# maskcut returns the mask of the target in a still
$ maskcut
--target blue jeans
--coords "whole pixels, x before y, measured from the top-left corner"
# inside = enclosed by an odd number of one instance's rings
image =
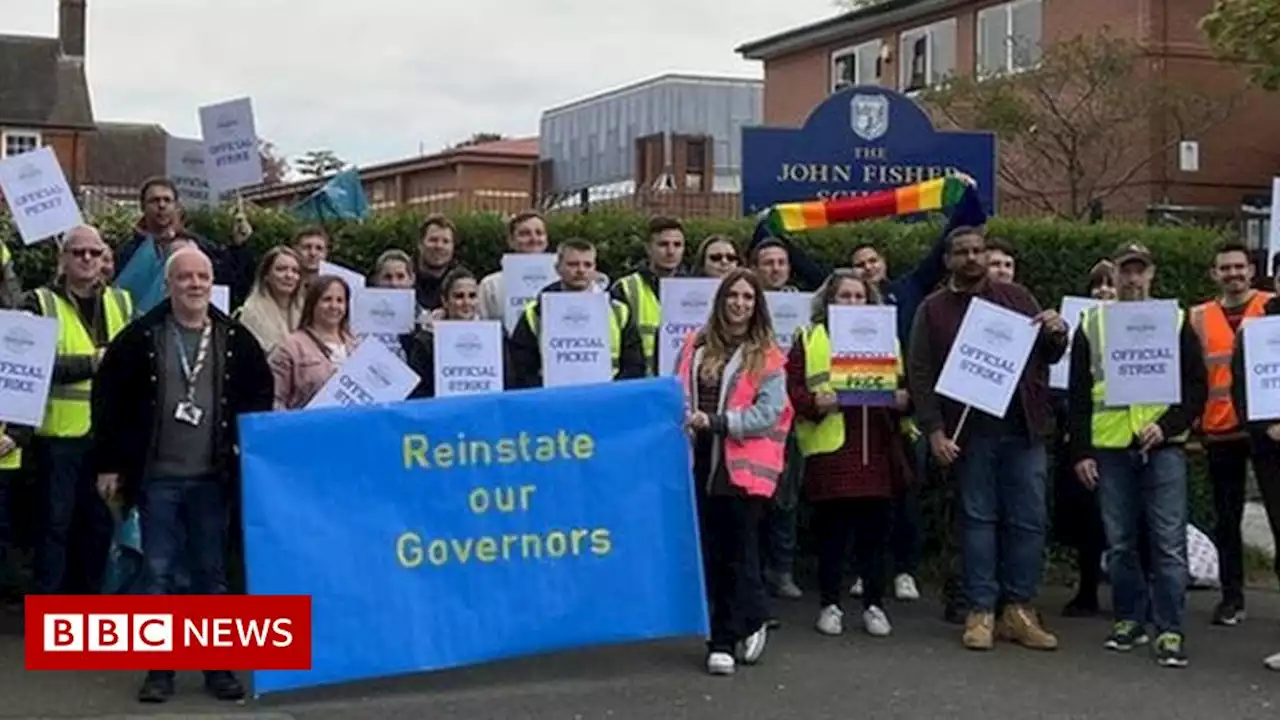
[[[145,480],[139,507],[141,537],[146,575],[145,587],[148,594],[173,594],[179,589],[178,576],[183,569],[190,574],[190,593],[195,594],[223,594],[227,592],[226,561],[225,557],[228,522],[227,493],[223,483],[215,478],[161,478]]]
[[[1099,471],[1098,493],[1108,545],[1108,571],[1111,579],[1115,619],[1142,623],[1149,617],[1158,632],[1181,632],[1185,606],[1185,594],[1188,574],[1187,551],[1187,474],[1185,453],[1179,447],[1164,447],[1145,455],[1131,450],[1098,450],[1094,452]],[[1138,553],[1140,523],[1144,518],[1146,522],[1149,543],[1151,579],[1149,583],[1143,572]]]
[[[43,481],[40,494],[41,506],[34,562],[34,586],[37,594],[53,594],[66,592],[96,594],[100,591],[113,529],[113,522],[108,507],[96,492],[96,478],[87,460],[92,441],[87,438],[42,438],[37,441],[39,473]]]
[[[1003,436],[976,435],[967,439],[956,467],[963,521],[962,546],[964,592],[970,612],[994,612],[998,599],[1002,597],[1012,604],[1027,604],[1037,596],[1043,570],[1047,510],[1045,495],[1047,468],[1046,448],[1042,441],[1017,435]]]

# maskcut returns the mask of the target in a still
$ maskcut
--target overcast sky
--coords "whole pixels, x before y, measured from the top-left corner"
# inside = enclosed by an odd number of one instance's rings
[[[829,0],[356,0],[89,0],[88,70],[97,120],[157,122],[174,135],[198,137],[198,106],[245,95],[253,97],[259,135],[274,142],[289,157],[317,148],[330,148],[346,161],[365,164],[432,152],[481,130],[516,136],[536,135],[541,110],[668,71],[761,77],[760,63],[742,59],[732,51],[738,44],[837,13]],[[58,0],[1,0],[0,34],[56,35]]]

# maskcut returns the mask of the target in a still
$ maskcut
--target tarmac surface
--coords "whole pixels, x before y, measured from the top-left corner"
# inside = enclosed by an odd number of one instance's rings
[[[336,720],[348,718],[626,720],[702,718],[733,720],[885,718],[969,719],[1088,718],[1239,720],[1280,717],[1280,674],[1264,670],[1261,658],[1280,650],[1280,592],[1251,590],[1248,621],[1236,628],[1211,627],[1207,621],[1217,594],[1209,590],[1191,593],[1187,629],[1191,667],[1181,670],[1158,668],[1144,649],[1117,656],[1100,647],[1109,625],[1102,619],[1064,619],[1056,616],[1068,593],[1058,588],[1048,591],[1041,609],[1063,645],[1056,653],[1035,652],[1002,643],[991,653],[968,652],[959,645],[959,629],[940,620],[940,607],[929,597],[917,603],[889,605],[896,632],[889,638],[872,638],[861,631],[860,606],[846,602],[846,635],[831,639],[814,632],[815,598],[779,603],[784,627],[772,634],[761,664],[722,679],[704,673],[702,647],[697,639],[608,648],[518,660],[473,668],[264,697],[241,704],[219,704],[201,694],[199,674],[180,674],[178,698],[162,706],[141,706],[133,699],[140,677],[132,673],[29,673],[24,670],[19,617],[9,617],[0,640],[0,717],[53,718],[146,718],[295,720]]]

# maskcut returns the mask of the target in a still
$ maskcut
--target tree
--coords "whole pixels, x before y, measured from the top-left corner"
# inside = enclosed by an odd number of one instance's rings
[[[1200,25],[1207,35],[1211,46],[1220,57],[1249,65],[1250,80],[1268,90],[1280,89],[1280,0],[1217,0],[1211,12],[1202,19]]]
[[[1007,191],[1032,208],[1063,218],[1082,219],[1154,164],[1163,162],[1182,139],[1194,139],[1229,115],[1241,89],[1229,90],[1231,96],[1214,98],[1167,83],[1134,42],[1104,35],[1080,36],[1045,48],[1035,69],[985,77],[961,76],[922,94],[921,103],[939,125],[994,132],[999,146],[998,179]]]
[[[322,149],[309,151],[300,158],[295,161],[295,167],[302,176],[309,178],[322,178],[345,169],[348,164],[342,160],[332,150]]]
[[[263,171],[263,185],[274,185],[284,183],[290,171],[288,160],[279,154],[273,143],[266,141],[259,141],[259,153],[262,161]]]
[[[456,149],[479,144],[503,140],[505,136],[499,133],[489,132],[478,132],[472,134],[470,138],[452,145],[452,149]]]

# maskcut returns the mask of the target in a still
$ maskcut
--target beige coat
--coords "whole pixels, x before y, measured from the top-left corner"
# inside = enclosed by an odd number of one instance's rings
[[[274,379],[275,394],[274,405],[275,410],[295,409],[305,407],[336,371],[341,364],[340,358],[332,358],[307,331],[299,330],[288,335],[268,357]],[[346,342],[346,353],[348,357],[353,353],[358,343],[353,337]]]
[[[270,355],[283,341],[289,334],[297,330],[301,315],[301,293],[295,304],[288,312],[282,311],[278,304],[267,293],[255,291],[236,312],[236,318],[258,341],[266,355]]]

